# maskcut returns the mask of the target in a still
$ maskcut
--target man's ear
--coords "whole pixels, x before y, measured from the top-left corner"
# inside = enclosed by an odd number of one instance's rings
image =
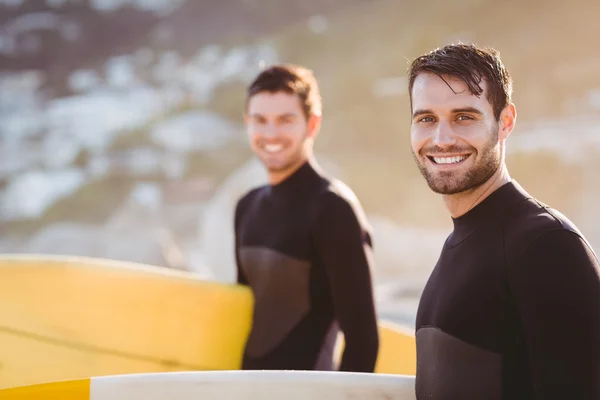
[[[515,126],[516,122],[517,115],[516,108],[513,103],[509,103],[504,109],[500,115],[500,121],[499,140],[502,141],[506,140],[513,130]]]
[[[308,119],[308,137],[312,138],[316,137],[319,131],[321,126],[322,119],[321,115],[311,114]]]

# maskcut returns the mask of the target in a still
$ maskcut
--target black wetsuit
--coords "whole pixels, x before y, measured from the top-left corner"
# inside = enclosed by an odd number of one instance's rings
[[[504,185],[466,214],[454,220],[454,229],[445,243],[439,259],[422,294],[416,320],[417,364],[416,395],[419,400],[515,399],[600,400],[600,294],[599,263],[590,246],[571,222],[558,212],[535,200],[514,181]]]
[[[339,329],[344,333],[346,345],[339,369],[346,371],[373,372],[376,361],[379,343],[371,277],[371,237],[362,208],[353,193],[341,182],[328,179],[310,164],[306,163],[285,180],[275,186],[267,185],[251,190],[238,201],[235,214],[235,236],[239,283],[249,285],[254,293],[255,303],[253,326],[247,342],[242,369],[256,369],[335,370],[333,359],[334,346]]]

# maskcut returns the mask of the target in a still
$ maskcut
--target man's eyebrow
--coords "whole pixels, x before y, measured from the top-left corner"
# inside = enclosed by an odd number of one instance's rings
[[[476,108],[472,107],[465,107],[461,108],[457,108],[452,110],[452,113],[456,114],[457,113],[471,113],[481,115],[483,115],[483,112]]]
[[[426,109],[418,109],[413,112],[412,117],[414,118],[421,115],[428,114],[432,114],[434,113],[430,110]]]
[[[470,113],[479,115],[483,115],[483,112],[476,108],[472,107],[463,107],[459,108],[455,108],[450,111],[455,114],[460,113]],[[423,115],[430,114],[434,114],[432,110],[426,109],[418,109],[413,112],[412,117],[414,118]]]
[[[280,118],[288,118],[290,117],[295,118],[299,115],[293,112],[287,112],[289,113],[284,113],[277,116]]]
[[[287,112],[289,113],[284,113],[276,116],[279,118],[284,117],[295,117],[299,116],[297,114],[292,112]],[[249,116],[253,118],[264,118],[264,115],[259,113],[250,113]]]

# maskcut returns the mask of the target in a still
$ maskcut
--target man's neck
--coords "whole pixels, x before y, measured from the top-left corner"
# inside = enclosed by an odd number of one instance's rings
[[[303,158],[297,162],[284,170],[272,171],[267,171],[268,175],[268,180],[270,185],[274,186],[281,183],[291,176],[307,162],[311,160]]]
[[[476,188],[468,191],[451,195],[444,195],[443,199],[448,210],[453,218],[457,218],[465,214],[488,197],[492,193],[505,184],[511,181],[506,165],[503,163],[501,166],[491,178],[483,184]]]

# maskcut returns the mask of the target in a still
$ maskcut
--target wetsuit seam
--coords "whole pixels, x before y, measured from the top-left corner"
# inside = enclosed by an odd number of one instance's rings
[[[546,229],[540,232],[538,236],[531,240],[531,241],[520,254],[514,257],[514,261],[517,262],[520,258],[524,256],[532,245],[537,242],[540,238],[549,233],[562,230],[571,232],[575,234],[583,240],[580,234],[564,224],[558,216],[553,213],[551,209],[547,206],[541,203],[537,200],[529,197],[524,200],[531,201],[536,205],[548,215],[551,216],[553,221],[557,226],[550,229]],[[508,260],[506,260],[507,264],[508,266]]]
[[[543,208],[548,214],[552,216],[555,221],[560,225],[562,229],[571,232],[579,237],[584,243],[586,247],[595,257],[597,262],[600,261],[598,257],[591,246],[583,236],[578,232],[567,226],[554,214],[552,209],[545,205],[538,202],[539,206]],[[561,230],[561,229],[554,229],[557,230]]]
[[[545,230],[533,239],[519,255],[514,258],[515,262],[519,262],[522,257],[524,257],[528,250],[541,239],[545,236],[552,233],[557,232],[565,232],[570,233],[576,236],[581,239],[585,243],[588,248],[587,243],[583,237],[577,232],[570,228],[564,226],[564,225],[560,224],[560,226],[552,229]]]
[[[498,351],[489,348],[485,346],[481,346],[473,343],[460,337],[456,333],[449,331],[445,330],[440,327],[435,325],[428,324],[426,325],[420,325],[419,330],[423,329],[432,328],[441,333],[461,342],[465,343],[475,348],[489,352],[497,355],[501,357],[502,353]]]

